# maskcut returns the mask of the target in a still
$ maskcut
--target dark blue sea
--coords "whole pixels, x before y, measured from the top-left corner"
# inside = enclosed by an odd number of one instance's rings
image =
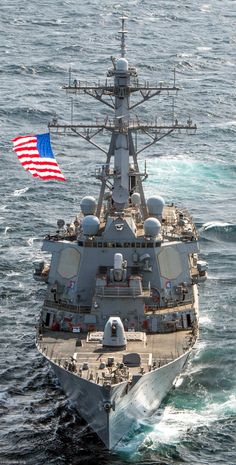
[[[95,0],[0,0],[0,89],[0,119],[1,123],[0,156],[0,465],[17,465],[139,464],[180,465],[236,465],[236,319],[236,166],[235,162],[236,116],[236,5],[234,0],[158,0],[101,1]],[[96,165],[104,161],[104,155],[81,139],[67,136],[53,136],[53,149],[67,182],[46,182],[34,179],[22,169],[12,149],[11,139],[19,135],[47,133],[47,123],[56,115],[60,121],[70,121],[71,100],[61,88],[68,80],[68,68],[72,68],[72,77],[92,82],[105,79],[106,71],[111,64],[110,57],[119,55],[120,17],[123,11],[128,15],[127,53],[129,61],[138,67],[140,80],[173,83],[173,71],[175,67],[177,82],[182,89],[174,103],[176,117],[183,122],[190,118],[198,125],[196,135],[174,134],[140,154],[140,166],[146,161],[150,176],[144,185],[147,195],[160,193],[168,202],[174,201],[189,208],[199,230],[201,255],[209,264],[208,281],[200,287],[200,337],[187,368],[180,379],[178,388],[169,394],[156,417],[149,424],[141,425],[119,444],[115,452],[109,454],[68,402],[48,366],[36,351],[34,341],[35,327],[46,290],[32,279],[33,261],[43,258],[41,247],[43,236],[55,230],[57,218],[64,218],[67,223],[78,213],[81,198],[86,194],[98,195],[99,185],[93,176]],[[91,98],[82,95],[73,99],[74,120],[90,121],[105,117],[110,111]],[[165,123],[172,119],[173,97],[153,98],[137,112],[140,118],[150,121],[162,112]],[[108,142],[101,136],[101,145]]]

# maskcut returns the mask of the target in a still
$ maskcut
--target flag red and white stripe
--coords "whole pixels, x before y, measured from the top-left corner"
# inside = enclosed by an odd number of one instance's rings
[[[52,151],[50,141],[50,137],[49,133],[36,135],[22,136],[17,137],[12,140],[13,144],[13,149],[16,153],[18,158],[24,169],[30,172],[34,177],[38,177],[44,180],[56,180],[65,181],[65,178],[62,173],[57,163]]]

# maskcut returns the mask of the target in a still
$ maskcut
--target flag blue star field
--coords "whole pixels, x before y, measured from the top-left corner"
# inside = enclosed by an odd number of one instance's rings
[[[17,137],[12,140],[13,144],[13,149],[16,153],[20,162],[25,170],[29,171],[34,177],[38,177],[44,180],[55,180],[66,181],[57,163],[51,148],[50,137],[50,133],[45,133],[45,134],[22,136]]]

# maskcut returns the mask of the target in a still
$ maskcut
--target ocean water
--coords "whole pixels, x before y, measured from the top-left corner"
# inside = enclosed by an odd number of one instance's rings
[[[236,266],[236,166],[235,161],[236,109],[236,37],[235,28],[236,12],[234,0],[171,1],[137,0],[113,2],[106,0],[58,0],[50,1],[2,0],[0,5],[1,53],[0,82],[1,87],[0,190],[0,460],[1,465],[71,465],[97,463],[113,465],[125,463],[171,465],[189,464],[206,465],[236,465],[236,352],[235,348]],[[140,425],[109,454],[68,402],[52,373],[35,349],[34,340],[35,326],[44,296],[44,287],[38,285],[32,278],[33,261],[42,257],[41,247],[43,236],[55,230],[57,219],[63,217],[67,223],[78,213],[81,198],[87,193],[97,195],[99,186],[92,176],[96,165],[104,160],[102,154],[75,137],[53,137],[53,148],[67,181],[66,183],[42,182],[33,179],[21,168],[11,147],[11,138],[21,134],[46,132],[49,119],[56,115],[60,121],[70,121],[71,101],[60,88],[68,81],[68,67],[72,67],[72,76],[94,82],[104,78],[111,57],[119,54],[119,17],[123,11],[129,16],[127,46],[128,59],[138,67],[140,79],[158,82],[173,80],[173,68],[176,68],[176,79],[182,90],[175,102],[175,116],[184,123],[189,117],[199,126],[196,135],[178,134],[167,138],[140,155],[140,166],[146,161],[150,175],[145,185],[146,195],[160,193],[168,201],[176,201],[190,209],[199,230],[201,257],[209,262],[209,280],[200,287],[200,337],[192,357],[175,390],[168,395],[161,409],[149,424]],[[107,115],[107,108],[81,95],[74,103],[74,120],[89,121]],[[162,112],[166,121],[171,118],[172,98],[156,98],[141,107],[138,113],[144,120],[151,120]]]

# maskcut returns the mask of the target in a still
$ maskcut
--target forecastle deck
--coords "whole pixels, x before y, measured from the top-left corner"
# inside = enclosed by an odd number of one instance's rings
[[[75,334],[61,331],[59,332],[44,329],[38,336],[38,348],[45,356],[55,363],[69,371],[73,372],[83,378],[101,385],[108,384],[115,384],[127,380],[131,382],[134,375],[142,376],[145,373],[149,372],[170,362],[179,357],[191,348],[195,341],[195,336],[192,330],[177,331],[164,334],[147,334],[144,332],[126,332],[127,346],[122,348],[102,347],[102,340],[103,332],[93,332],[85,334]]]

